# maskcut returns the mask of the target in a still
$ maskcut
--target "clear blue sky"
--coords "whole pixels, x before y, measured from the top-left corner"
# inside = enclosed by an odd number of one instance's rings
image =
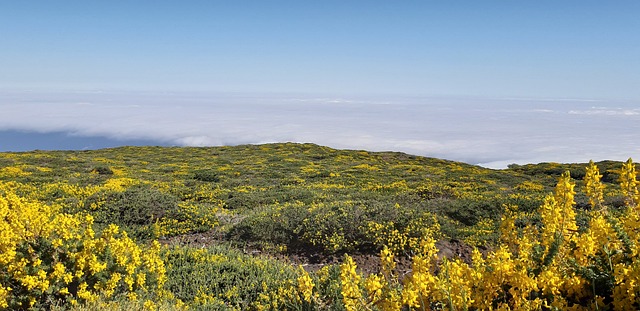
[[[0,89],[114,89],[164,91],[301,92],[347,94],[396,94],[640,99],[640,1],[539,1],[248,1],[141,1],[75,1],[58,0],[54,1],[0,1]]]

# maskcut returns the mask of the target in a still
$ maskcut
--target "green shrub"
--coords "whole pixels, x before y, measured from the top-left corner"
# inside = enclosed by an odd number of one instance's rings
[[[464,199],[464,200],[451,201],[443,212],[452,219],[468,226],[475,225],[479,220],[484,218],[495,219],[501,215],[503,209],[502,204],[503,203],[495,199],[475,200]]]
[[[301,309],[283,305],[287,303],[292,304],[300,303],[292,299],[297,295],[296,280],[298,273],[295,267],[270,259],[250,256],[224,246],[220,245],[206,248],[183,247],[177,246],[167,248],[164,252],[165,263],[167,267],[167,282],[164,287],[174,294],[176,298],[189,303],[190,309],[201,310],[226,310],[230,308],[244,310],[256,309],[258,304],[262,304],[275,302],[280,306],[272,309]],[[285,296],[283,292],[287,292],[294,297]],[[282,297],[270,297],[279,293]]]
[[[297,228],[308,215],[307,209],[302,204],[286,204],[282,205],[271,205],[254,210],[237,224],[231,228],[227,236],[233,240],[254,243],[266,243],[272,245],[286,245],[291,248],[302,243],[299,232]]]
[[[132,236],[138,238],[148,238],[152,237],[149,227],[157,221],[164,217],[178,217],[178,201],[176,197],[147,186],[134,186],[122,192],[112,191],[108,191],[100,192],[88,198],[85,204],[85,209],[89,211],[94,215],[96,223],[101,226],[105,226],[111,223],[115,223],[131,233]]]
[[[102,175],[112,175],[115,173],[109,167],[105,166],[95,166],[91,171],[92,173],[96,173]]]
[[[200,181],[207,182],[219,182],[220,178],[217,171],[212,169],[200,169],[202,170],[198,170],[193,173],[193,178]]]

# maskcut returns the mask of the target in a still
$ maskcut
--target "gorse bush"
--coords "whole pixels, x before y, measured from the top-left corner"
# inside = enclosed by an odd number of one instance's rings
[[[403,208],[399,204],[391,205],[382,203],[345,201],[341,202],[304,204],[303,202],[279,204],[275,204],[256,209],[228,232],[230,239],[258,242],[262,245],[281,246],[287,247],[289,251],[317,252],[323,254],[329,254],[351,252],[366,252],[379,249],[386,245],[396,253],[409,252],[418,245],[418,241],[438,223],[435,215],[423,208]]]
[[[263,258],[246,255],[236,250],[221,246],[205,248],[196,248],[180,246],[173,246],[164,250],[163,254],[167,268],[167,281],[166,288],[182,301],[190,301],[190,308],[197,310],[312,310],[316,299],[311,294],[326,296],[324,287],[319,287],[313,293],[314,283],[322,283],[316,278],[314,282],[309,274],[303,270],[287,264]]]
[[[139,186],[128,188],[122,192],[116,192],[116,191],[97,194],[97,200],[103,201],[99,211],[95,213],[97,222],[102,223],[107,223],[111,222],[127,226],[142,226],[152,224],[166,215],[175,216],[178,205],[178,200],[173,196],[149,187]],[[90,206],[93,202],[91,196],[86,204]]]
[[[218,171],[210,169],[204,169],[202,170],[198,170],[193,173],[194,177],[193,178],[200,181],[209,182],[216,182],[220,181],[220,177],[218,175]]]
[[[102,175],[113,175],[114,173],[109,167],[105,166],[96,166],[90,171],[93,173],[99,174]]]
[[[132,298],[157,291],[166,280],[164,264],[159,254],[160,248],[157,242],[148,247],[139,246],[115,225],[111,225],[101,232],[95,233],[93,229],[93,216],[79,214],[73,215],[61,213],[58,207],[45,205],[18,197],[14,193],[2,189],[0,193],[0,308],[19,309],[47,309],[52,305],[96,300],[100,296],[108,297],[126,292]]]
[[[102,191],[95,194],[87,199],[85,205],[85,210],[92,210],[92,214],[95,218],[95,222],[104,226],[114,223],[124,228],[138,238],[148,238],[153,237],[149,230],[150,226],[163,218],[178,218],[178,199],[170,194],[162,192],[147,186],[138,185],[130,187],[123,191]]]

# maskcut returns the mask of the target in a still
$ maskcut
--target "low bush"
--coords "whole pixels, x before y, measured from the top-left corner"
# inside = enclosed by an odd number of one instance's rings
[[[159,254],[160,247],[156,242],[149,248],[138,245],[115,225],[111,225],[101,232],[95,233],[93,229],[93,217],[79,214],[75,215],[60,213],[56,206],[48,206],[21,198],[10,192],[0,191],[0,281],[0,308],[17,309],[48,309],[55,304],[63,305],[95,300],[101,295],[108,298],[120,294],[127,294],[130,298],[153,293],[161,287],[166,280],[164,264]]]
[[[340,295],[331,289],[336,289],[337,278],[335,274],[322,280],[314,279],[302,269],[271,259],[246,255],[233,249],[220,245],[206,248],[198,248],[175,246],[165,249],[163,256],[168,267],[166,288],[180,300],[189,302],[189,309],[198,310],[316,310],[321,294],[326,301],[329,295]],[[321,284],[313,291],[314,284]],[[336,301],[339,297],[333,296],[331,300]],[[332,282],[334,286],[327,285]]]
[[[200,169],[202,170],[198,170],[193,173],[193,178],[200,181],[207,182],[218,182],[220,181],[220,177],[218,176],[218,172],[217,170],[209,169]]]
[[[116,224],[124,228],[131,233],[134,237],[142,239],[154,237],[150,231],[150,226],[159,221],[166,216],[180,220],[180,216],[178,212],[178,199],[172,195],[147,186],[140,185],[131,187],[122,192],[105,190],[97,193],[86,200],[85,205],[85,210],[90,211],[95,218],[96,223],[104,227],[112,223]]]

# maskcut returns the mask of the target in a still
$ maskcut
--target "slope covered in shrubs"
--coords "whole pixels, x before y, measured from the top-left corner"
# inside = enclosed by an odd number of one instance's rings
[[[610,239],[622,241],[633,200],[635,172],[630,173],[632,164],[601,162],[602,174],[590,172],[585,165],[540,164],[511,167],[505,170],[493,170],[456,162],[397,153],[338,150],[315,145],[292,143],[203,148],[129,147],[89,151],[39,151],[20,153],[0,153],[0,194],[4,230],[0,276],[0,296],[10,308],[65,306],[130,307],[139,303],[137,308],[254,309],[328,309],[361,308],[384,309],[402,305],[420,309],[446,308],[442,293],[422,291],[410,283],[422,274],[437,278],[439,286],[463,286],[468,298],[460,298],[469,309],[515,305],[510,276],[497,286],[506,290],[505,295],[479,305],[471,283],[453,285],[454,279],[443,280],[440,271],[458,268],[476,275],[466,280],[490,284],[487,278],[495,255],[521,260],[546,259],[557,230],[546,229],[552,222],[544,207],[554,206],[546,195],[558,187],[557,181],[568,169],[575,180],[560,179],[580,189],[592,189],[571,194],[571,202],[555,214],[571,211],[572,235],[563,233],[563,254],[576,258],[576,237],[585,238],[597,219],[620,219],[621,224]],[[341,280],[340,267],[332,264],[312,273],[266,256],[253,256],[250,252],[282,257],[298,254],[342,258],[345,253],[376,257],[383,250],[381,272],[359,278],[347,260]],[[474,255],[472,267],[454,260],[443,263],[433,257],[431,243],[452,239],[469,247],[482,247],[484,256]],[[612,284],[596,283],[605,291],[587,295],[609,306],[615,299],[600,293],[614,293],[616,279],[609,273]],[[534,306],[554,303],[542,289],[518,287],[529,295]],[[566,265],[545,273],[553,260],[537,269],[521,272],[533,279],[568,270]],[[398,258],[413,259],[414,267],[398,276],[392,267]],[[580,261],[579,266],[598,274],[591,262],[603,254],[595,251]],[[522,235],[537,239],[529,255],[522,253]],[[207,236],[208,244],[188,245],[179,241],[193,241],[192,236]],[[573,296],[564,302],[587,306],[594,301]],[[630,242],[607,245],[615,248],[635,242],[636,235],[628,234]],[[633,252],[621,264],[635,263]],[[351,301],[348,292],[361,293],[361,297]],[[418,306],[415,296],[430,303]],[[607,206],[607,214],[593,214]],[[72,238],[63,237],[64,232],[74,232]],[[419,257],[427,266],[416,266]],[[627,180],[621,189],[616,183]],[[599,176],[595,187],[593,174]],[[592,195],[599,193],[596,204]]]

